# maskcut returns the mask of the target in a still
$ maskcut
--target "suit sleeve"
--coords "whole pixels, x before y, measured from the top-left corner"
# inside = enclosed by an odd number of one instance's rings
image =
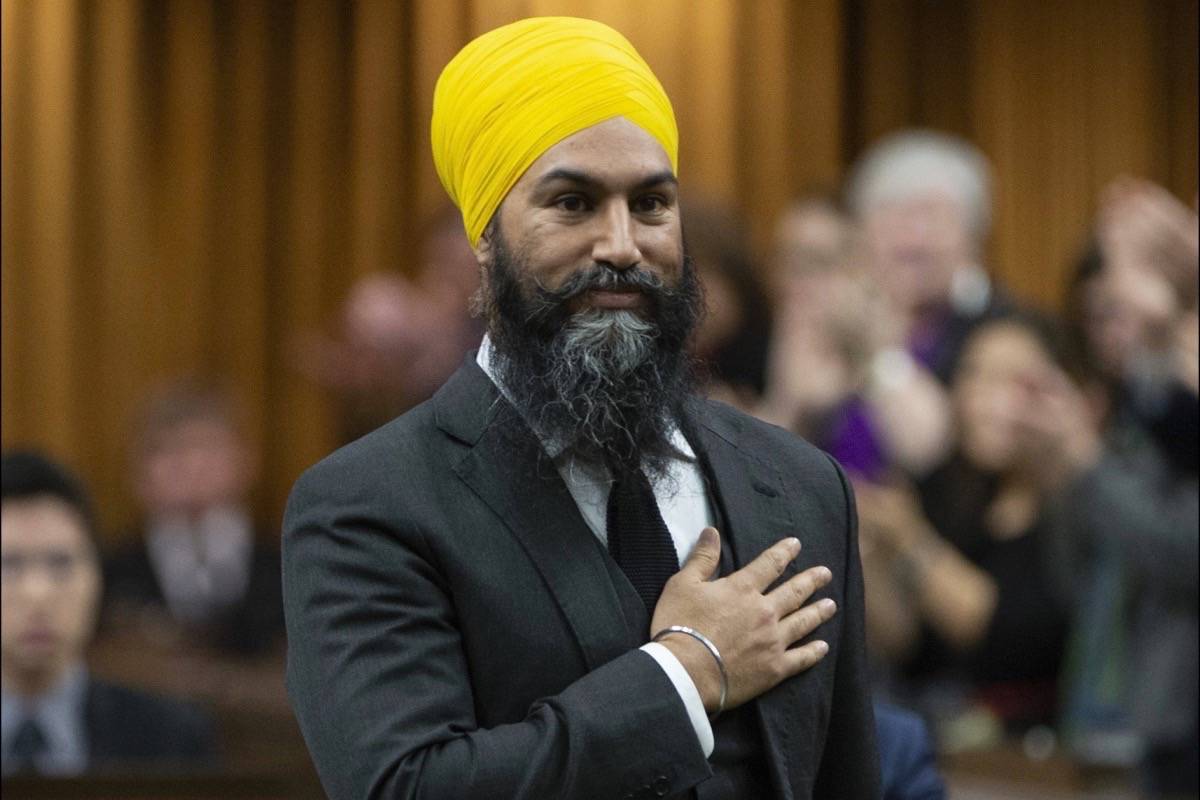
[[[711,774],[681,701],[669,679],[650,655],[635,649],[574,681],[558,694],[535,701],[521,721],[489,728],[478,726],[469,669],[456,623],[452,592],[416,525],[381,520],[372,499],[344,475],[317,467],[302,477],[293,491],[285,517],[283,590],[288,641],[288,688],[303,734],[325,789],[333,800],[368,798],[599,798],[655,796],[657,791],[682,792]]]
[[[824,749],[815,785],[814,796],[873,800],[880,796],[880,771],[865,642],[863,579],[859,555],[856,507],[852,490],[843,472],[831,458],[840,480],[847,513],[844,595],[839,604],[842,627],[836,658],[832,711]]]

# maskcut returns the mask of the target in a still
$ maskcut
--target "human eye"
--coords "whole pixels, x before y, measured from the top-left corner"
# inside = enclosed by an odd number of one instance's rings
[[[668,200],[663,196],[659,194],[649,194],[638,197],[634,203],[634,212],[644,214],[657,214],[661,213],[667,209],[669,205]]]
[[[578,214],[586,211],[589,207],[589,203],[586,197],[577,193],[569,193],[558,196],[554,200],[554,206],[560,210],[570,214]]]
[[[51,576],[57,580],[64,580],[73,572],[78,560],[72,553],[57,552],[48,555],[45,560],[46,566]]]
[[[12,554],[4,554],[0,559],[0,573],[7,579],[15,579],[26,571],[29,559],[24,556]]]

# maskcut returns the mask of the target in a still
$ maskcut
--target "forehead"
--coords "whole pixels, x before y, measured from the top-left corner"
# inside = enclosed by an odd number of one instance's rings
[[[0,507],[0,544],[5,552],[34,549],[60,549],[73,550],[86,547],[88,540],[84,521],[74,509],[62,500],[52,497],[33,497],[28,499],[6,500]]]
[[[211,416],[199,416],[178,421],[150,433],[148,437],[149,448],[152,452],[183,447],[212,444],[223,444],[238,437],[232,421],[217,415]]]
[[[977,368],[981,366],[998,370],[1020,367],[1033,363],[1042,363],[1050,361],[1036,336],[1019,326],[999,324],[981,331],[972,338],[964,355],[964,361],[968,361]]]
[[[562,140],[546,151],[530,167],[513,188],[519,191],[530,188],[542,178],[558,170],[580,171],[614,186],[637,184],[649,176],[673,172],[670,159],[660,143],[642,128],[621,116],[589,127]]]
[[[940,188],[931,187],[922,191],[888,198],[882,198],[867,208],[867,220],[891,220],[935,216],[946,219],[962,217],[966,212],[962,202],[948,191]]]

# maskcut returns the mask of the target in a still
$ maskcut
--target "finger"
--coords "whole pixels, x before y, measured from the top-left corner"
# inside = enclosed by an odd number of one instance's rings
[[[777,614],[781,618],[795,611],[805,604],[815,591],[829,583],[832,577],[832,573],[827,567],[820,566],[809,569],[789,579],[766,596],[772,602]]]
[[[710,579],[720,565],[720,537],[718,531],[710,526],[703,529],[699,538],[691,553],[679,571],[686,574],[696,580],[703,581]]]
[[[735,581],[742,582],[761,593],[783,573],[788,565],[800,553],[801,545],[798,539],[791,537],[780,541],[764,551],[749,564],[731,576]]]
[[[837,613],[837,604],[831,599],[825,598],[802,608],[781,619],[782,638],[789,646],[812,633],[818,626],[832,618]]]
[[[788,678],[811,668],[824,658],[829,649],[828,644],[820,639],[796,648],[786,650],[782,657],[784,670]]]

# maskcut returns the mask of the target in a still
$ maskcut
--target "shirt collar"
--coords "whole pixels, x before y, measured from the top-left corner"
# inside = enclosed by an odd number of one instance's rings
[[[36,722],[52,749],[61,750],[71,749],[75,746],[82,717],[82,708],[88,680],[87,670],[82,663],[76,662],[67,668],[60,680],[47,691],[33,698],[24,697],[7,691],[0,691],[0,736],[3,740],[3,751],[7,753],[17,728],[24,720],[32,718]]]

